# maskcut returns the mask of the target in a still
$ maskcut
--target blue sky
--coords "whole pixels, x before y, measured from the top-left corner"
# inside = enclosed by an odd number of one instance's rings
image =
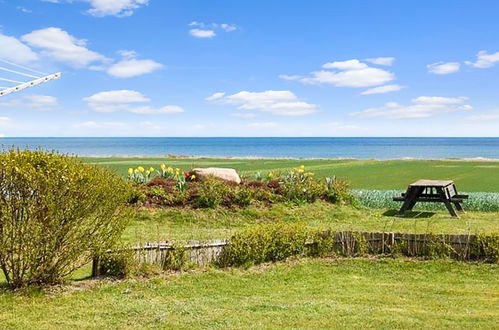
[[[0,97],[0,134],[7,136],[499,136],[499,1],[310,1],[274,0],[258,1],[76,0],[0,0],[0,52],[0,68],[28,72],[12,63],[47,73],[62,72],[62,79]],[[25,81],[30,79],[0,69],[0,78]],[[12,83],[0,80],[0,86],[9,87]]]

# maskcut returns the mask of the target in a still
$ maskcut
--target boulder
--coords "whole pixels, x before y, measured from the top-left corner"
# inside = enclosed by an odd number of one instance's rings
[[[233,182],[240,184],[241,182],[240,176],[238,174],[235,169],[227,168],[194,168],[191,172],[201,179],[208,176],[212,176],[226,181]]]

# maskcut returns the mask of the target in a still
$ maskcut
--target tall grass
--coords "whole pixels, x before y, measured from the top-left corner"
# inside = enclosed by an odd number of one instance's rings
[[[401,206],[401,202],[395,202],[391,199],[396,196],[400,196],[401,191],[395,190],[354,190],[353,192],[360,203],[362,205],[369,208],[386,209],[399,209]],[[469,199],[463,202],[463,208],[468,211],[472,211],[495,212],[499,211],[499,193],[479,192],[472,193],[466,193],[469,195]],[[417,203],[414,209],[424,211],[430,211],[445,210],[445,206],[441,203]]]

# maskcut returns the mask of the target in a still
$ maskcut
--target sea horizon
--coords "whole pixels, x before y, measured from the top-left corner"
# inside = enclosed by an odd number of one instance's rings
[[[499,137],[3,137],[0,141],[3,150],[14,148],[41,149],[87,157],[146,157],[159,156],[212,157],[247,158],[267,158],[271,159],[286,158],[359,159],[472,159],[499,160]]]

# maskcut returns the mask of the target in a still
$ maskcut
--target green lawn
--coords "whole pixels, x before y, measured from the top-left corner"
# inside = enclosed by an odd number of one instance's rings
[[[338,230],[373,231],[405,232],[412,233],[499,233],[499,212],[470,212],[463,214],[460,219],[451,218],[446,211],[439,211],[435,213],[425,212],[415,212],[403,218],[385,215],[386,210],[362,209],[357,209],[347,206],[338,206],[323,202],[297,206],[285,204],[277,204],[270,207],[253,207],[229,209],[225,208],[207,209],[172,208],[138,211],[124,233],[124,240],[131,243],[153,241],[180,240],[190,239],[203,240],[229,238],[235,231],[261,222],[277,222],[281,221],[300,224],[313,228],[332,228]]]
[[[194,167],[231,167],[247,175],[260,171],[284,171],[302,164],[306,165],[308,170],[315,172],[319,176],[335,176],[347,178],[351,183],[353,189],[405,189],[408,183],[422,178],[431,179],[453,179],[461,191],[468,191],[499,192],[499,162],[478,162],[450,160],[440,161],[392,160],[385,161],[371,160],[301,160],[297,159],[287,160],[235,159],[185,158],[150,157],[146,158],[125,158],[114,157],[110,158],[83,158],[88,162],[110,167],[124,175],[128,168],[140,165],[157,167],[163,162],[171,166],[188,170]]]
[[[499,321],[499,265],[450,262],[446,261],[417,262],[403,259],[392,260],[338,259],[304,259],[299,261],[262,266],[244,270],[235,269],[230,271],[208,270],[162,276],[150,279],[130,280],[117,283],[102,281],[82,281],[49,294],[36,291],[29,293],[0,292],[0,323],[3,329],[28,329],[80,328],[99,329],[122,328],[276,328],[401,328],[496,329]]]

